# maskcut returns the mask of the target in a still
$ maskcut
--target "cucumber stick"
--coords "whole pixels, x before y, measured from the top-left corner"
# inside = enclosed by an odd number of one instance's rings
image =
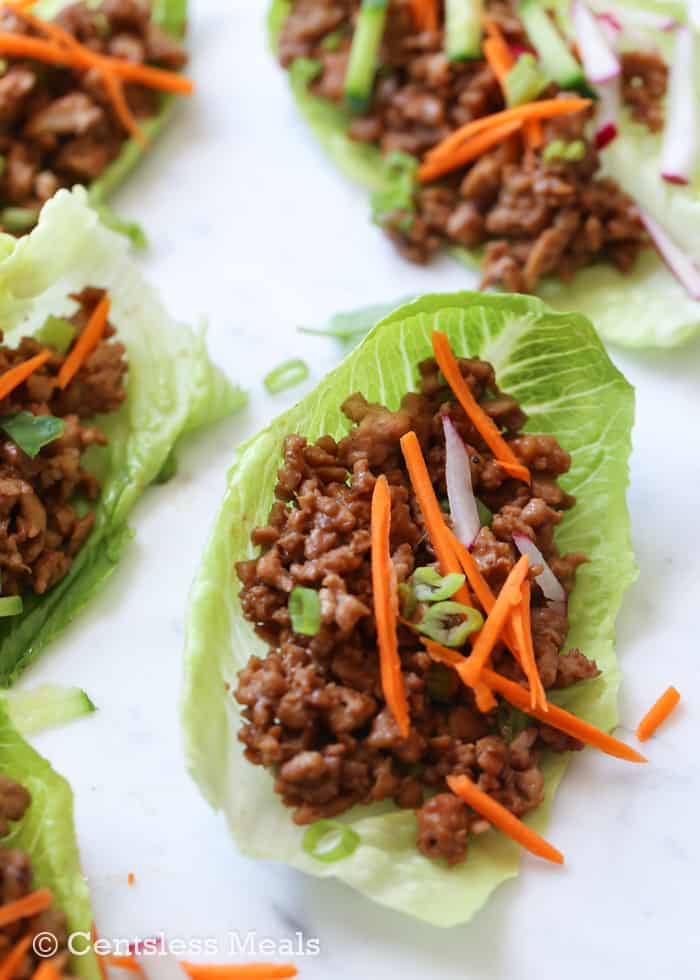
[[[16,691],[4,695],[11,720],[17,729],[24,735],[30,735],[43,730],[59,726],[96,711],[95,706],[85,691],[75,687],[62,687],[57,685],[45,684],[29,690]]]
[[[570,51],[564,39],[557,29],[540,0],[525,0],[518,6],[518,13],[528,36],[537,53],[544,72],[563,89],[576,89],[585,93],[589,90],[582,67]]]
[[[448,59],[452,62],[481,58],[483,0],[445,0],[445,49]]]
[[[351,49],[345,83],[345,93],[346,101],[351,111],[361,113],[367,111],[370,105],[381,43],[386,21],[389,0],[363,0],[358,14]]]

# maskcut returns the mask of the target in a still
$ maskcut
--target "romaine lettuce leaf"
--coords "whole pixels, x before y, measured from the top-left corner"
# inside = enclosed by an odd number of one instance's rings
[[[571,285],[548,279],[539,292],[549,305],[562,310],[575,309],[591,319],[605,339],[625,347],[673,347],[681,344],[700,331],[700,303],[692,300],[651,248],[642,255],[630,275],[624,275],[604,263],[579,271]],[[659,220],[672,237],[700,264],[700,168],[693,184],[687,188],[669,185],[658,176],[662,134],[652,134],[624,111],[618,138],[602,153],[603,167],[639,204]],[[391,171],[382,166],[381,154],[375,147],[353,141],[346,135],[350,114],[341,107],[311,94],[307,86],[313,75],[313,62],[300,59],[288,71],[294,99],[318,141],[333,161],[345,175],[383,197],[392,196]],[[287,0],[273,0],[267,22],[272,48],[291,6]],[[666,12],[683,18],[682,4],[645,2],[627,5]],[[449,250],[453,256],[474,269],[478,264],[478,254],[456,247]],[[670,32],[656,39],[668,57],[670,53]],[[546,3],[548,8],[557,6],[564,21],[567,0]]]
[[[252,654],[264,655],[265,647],[241,613],[234,563],[254,554],[248,537],[252,528],[267,519],[285,434],[295,431],[313,439],[326,432],[339,438],[349,427],[339,405],[354,391],[396,409],[403,394],[415,386],[417,362],[431,354],[430,333],[434,327],[446,331],[457,354],[480,356],[494,363],[500,385],[520,400],[530,417],[528,431],[554,433],[572,456],[572,469],[563,482],[578,498],[577,508],[559,525],[557,539],[563,550],[582,550],[591,558],[581,569],[572,599],[569,645],[579,646],[601,666],[603,676],[567,690],[560,701],[606,730],[616,725],[619,675],[614,652],[614,624],[624,591],[635,577],[625,496],[634,405],[633,390],[609,360],[591,324],[582,315],[553,312],[535,297],[459,293],[423,297],[395,310],[377,324],[366,339],[301,402],[239,448],[228,476],[225,496],[192,590],[187,640],[185,692],[182,713],[188,763],[193,776],[212,805],[224,810],[233,836],[243,854],[287,863],[315,876],[335,876],[377,901],[442,927],[469,920],[501,882],[518,873],[518,847],[496,831],[475,839],[466,864],[451,870],[422,856],[415,848],[415,815],[386,806],[357,807],[346,818],[362,839],[353,856],[333,864],[319,863],[302,851],[303,829],[294,825],[289,812],[274,793],[270,773],[245,761],[237,737],[240,713],[228,687],[235,689],[236,675]],[[528,820],[543,829],[553,794],[567,761],[559,755],[547,761],[547,802]]]
[[[49,315],[70,315],[76,304],[67,297],[90,284],[108,289],[112,302],[110,317],[127,349],[129,364],[126,401],[119,412],[100,421],[110,440],[107,450],[95,453],[92,464],[103,483],[92,534],[77,556],[67,577],[42,596],[25,596],[23,614],[0,622],[0,685],[7,686],[68,623],[114,569],[131,534],[127,524],[129,513],[144,489],[157,478],[175,445],[185,432],[221,418],[242,406],[246,399],[209,360],[203,335],[170,317],[128,253],[128,241],[104,227],[88,204],[85,190],[77,187],[73,192],[61,191],[44,207],[37,229],[20,240],[0,235],[0,312],[7,342],[13,344],[23,335],[39,331]]]
[[[29,854],[32,862],[33,877],[35,887],[49,887],[53,893],[56,907],[65,913],[68,921],[68,931],[90,934],[93,918],[89,892],[80,868],[80,860],[73,822],[73,796],[68,783],[52,769],[49,763],[25,742],[10,720],[5,701],[0,697],[0,773],[21,783],[31,792],[32,803],[24,818],[13,827],[9,836],[0,841],[3,846],[17,848]],[[87,980],[99,980],[100,974],[95,954],[91,951],[73,958],[70,972]]]

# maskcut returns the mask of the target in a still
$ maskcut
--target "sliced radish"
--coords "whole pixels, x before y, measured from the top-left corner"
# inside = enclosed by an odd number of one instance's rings
[[[596,92],[598,96],[598,106],[596,116],[595,144],[597,149],[601,150],[616,138],[618,134],[618,121],[621,102],[620,83],[619,78],[613,78],[606,83],[596,87]]]
[[[622,31],[622,25],[612,14],[604,13],[596,15],[600,27],[610,48],[616,51]]]
[[[540,566],[544,569],[535,579],[546,599],[556,611],[565,612],[567,604],[567,596],[566,592],[546,561],[539,548],[530,538],[523,534],[515,533],[512,538],[521,555],[527,555],[530,566]]]
[[[672,273],[684,287],[693,299],[700,300],[700,271],[689,256],[674,242],[658,222],[649,214],[639,209],[641,219],[660,255]]]
[[[476,501],[472,487],[470,460],[464,443],[450,418],[443,415],[443,427],[446,451],[446,475],[447,493],[451,517],[457,537],[467,548],[471,547],[479,532],[481,525]]]
[[[621,75],[621,66],[619,60],[611,49],[599,22],[583,0],[574,0],[572,7],[572,19],[577,43],[585,74],[588,80],[595,84],[603,84]]]
[[[677,31],[670,74],[667,119],[664,134],[661,163],[661,175],[667,182],[685,184],[691,181],[697,165],[700,121],[700,114],[695,88],[695,39],[691,29],[682,25]]]

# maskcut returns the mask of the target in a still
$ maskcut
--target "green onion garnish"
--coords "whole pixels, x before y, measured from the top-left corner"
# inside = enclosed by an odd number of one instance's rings
[[[577,140],[567,143],[560,139],[555,139],[547,144],[542,153],[542,159],[546,162],[551,162],[555,160],[563,160],[569,162],[578,162],[584,158],[586,151],[585,143],[581,140]]]
[[[413,589],[409,584],[404,582],[398,585],[399,606],[401,614],[404,619],[410,619],[413,615],[417,607],[417,600],[416,595]]]
[[[327,863],[331,863],[349,857],[357,848],[361,840],[359,835],[347,825],[337,820],[323,819],[314,823],[305,833],[302,842],[302,847],[305,852],[316,859]],[[324,838],[329,838],[326,842],[324,847]],[[337,837],[337,843],[332,843]]]
[[[284,362],[267,374],[264,379],[264,384],[268,392],[272,394],[277,394],[304,381],[308,377],[309,371],[307,364],[302,359],[296,358]]]
[[[428,671],[426,677],[426,690],[431,700],[440,703],[449,703],[454,695],[457,686],[455,673],[444,664],[436,663],[432,663]]]
[[[451,573],[443,577],[432,566],[424,566],[415,570],[412,577],[412,583],[416,598],[422,602],[440,602],[450,598],[465,584],[465,575],[456,573]]]
[[[8,617],[17,615],[22,612],[23,604],[23,599],[19,596],[10,596],[0,598],[0,617]]]
[[[460,647],[465,643],[470,634],[481,628],[483,624],[483,617],[477,610],[460,603],[452,601],[437,602],[428,608],[422,620],[416,626],[419,632],[448,647]],[[455,622],[459,617],[461,621]]]
[[[5,231],[10,232],[17,232],[28,231],[35,226],[38,220],[38,210],[29,208],[9,207],[0,211],[0,224]]]
[[[490,509],[477,498],[477,509],[481,527],[489,527],[492,521],[493,515]]]
[[[47,318],[41,328],[36,332],[35,337],[43,344],[52,347],[59,352],[65,354],[73,341],[76,333],[76,327],[66,319],[50,315]]]
[[[294,632],[301,635],[314,636],[319,632],[321,622],[319,594],[316,590],[299,586],[295,586],[291,591],[288,602],[288,608]]]
[[[550,79],[542,72],[535,57],[528,52],[520,56],[515,64],[508,72],[504,81],[506,99],[508,106],[518,106],[535,100],[550,83]]]

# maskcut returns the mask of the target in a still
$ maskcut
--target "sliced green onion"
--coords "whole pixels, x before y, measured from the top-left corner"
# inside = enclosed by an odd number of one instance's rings
[[[3,75],[6,71],[8,67],[8,62],[4,59],[0,59],[0,75]]]
[[[567,161],[574,162],[579,162],[584,158],[586,151],[586,147],[583,140],[576,140],[569,143],[566,148],[564,153],[564,157]]]
[[[0,417],[0,427],[20,449],[34,459],[40,450],[60,436],[65,428],[65,420],[48,415],[35,415],[29,412],[21,412]]]
[[[481,526],[486,527],[490,526],[493,516],[493,514],[491,510],[477,498],[477,509]]]
[[[401,615],[405,619],[410,619],[416,610],[417,606],[417,599],[413,588],[407,583],[399,583],[398,588],[399,603]]]
[[[359,113],[366,112],[370,105],[375,75],[377,68],[380,48],[388,10],[388,0],[363,0],[357,16],[345,80],[345,99],[351,111]]]
[[[295,586],[291,591],[288,602],[288,608],[294,632],[301,635],[314,636],[319,632],[321,622],[319,594],[316,590],[299,586]]]
[[[537,61],[533,55],[529,53],[520,55],[516,63],[508,72],[504,81],[507,106],[518,106],[535,100],[550,83],[549,79],[540,69]]]
[[[451,573],[443,577],[432,566],[424,566],[415,570],[412,577],[413,590],[417,599],[422,602],[440,602],[450,598],[465,584],[465,575],[457,573]]]
[[[50,315],[47,318],[41,328],[36,332],[35,337],[43,344],[52,347],[60,353],[65,354],[73,341],[76,333],[76,327],[66,319]]]
[[[5,170],[6,159],[4,155],[0,155],[0,175],[1,177]]]
[[[427,692],[431,700],[440,703],[449,703],[454,695],[457,686],[455,672],[444,664],[436,663],[432,663],[428,671],[426,677],[426,686]]]
[[[101,38],[105,38],[109,37],[111,32],[109,18],[101,11],[97,11],[92,18],[93,25],[97,33]]]
[[[345,32],[342,30],[336,30],[326,35],[321,42],[320,48],[325,51],[336,51],[341,45],[345,36]]]
[[[28,231],[36,225],[38,218],[38,211],[34,209],[15,207],[9,207],[0,211],[0,225],[5,231],[13,233],[25,231]]]
[[[567,143],[563,140],[559,139],[555,139],[547,144],[542,153],[542,159],[546,162],[550,162],[554,160],[559,159],[571,162],[578,162],[584,158],[586,151],[586,147],[583,140],[577,140]]]
[[[483,0],[445,0],[445,43],[448,60],[456,61],[481,58],[482,21],[483,13]]]
[[[352,828],[338,820],[322,819],[311,825],[304,835],[302,842],[302,847],[305,852],[316,859],[325,863],[332,863],[346,858],[353,854],[362,839]],[[332,842],[337,839],[336,844]]]
[[[448,647],[460,647],[465,643],[470,634],[481,628],[483,624],[483,617],[477,610],[460,603],[452,601],[446,601],[437,603],[429,607],[420,623],[416,624],[417,631]],[[454,623],[456,617],[461,617],[461,622]]]
[[[276,394],[281,392],[302,382],[308,377],[309,371],[307,364],[300,358],[285,361],[266,375],[264,379],[264,384],[269,393]]]
[[[0,617],[9,617],[17,615],[21,613],[23,608],[23,599],[19,596],[10,596],[0,598]]]

